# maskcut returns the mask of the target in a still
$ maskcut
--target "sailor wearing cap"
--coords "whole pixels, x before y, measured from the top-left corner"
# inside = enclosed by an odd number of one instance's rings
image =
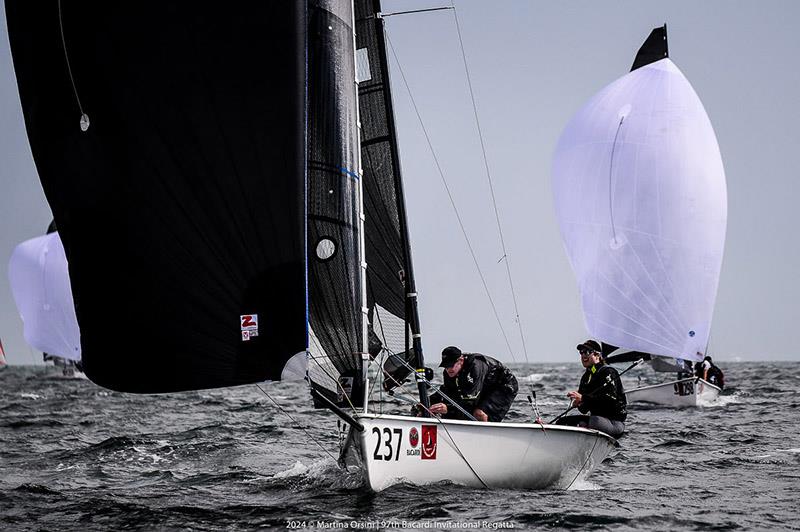
[[[576,346],[580,356],[585,371],[581,378],[578,391],[570,391],[567,395],[583,415],[567,416],[558,420],[558,424],[586,427],[602,431],[616,438],[622,435],[627,414],[626,410],[627,402],[619,375],[616,369],[609,365],[605,364],[601,346],[597,341],[590,339]]]
[[[492,357],[476,353],[463,353],[458,347],[450,346],[443,350],[440,367],[444,368],[444,379],[443,392],[477,420],[499,422],[505,417],[518,391],[518,383],[512,372],[500,362]],[[451,405],[447,405],[439,394],[434,394],[431,398],[430,412],[450,419],[465,419],[464,415],[456,408]]]

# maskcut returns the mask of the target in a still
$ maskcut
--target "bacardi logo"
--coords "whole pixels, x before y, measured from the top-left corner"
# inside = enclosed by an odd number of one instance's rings
[[[409,434],[409,442],[412,447],[417,447],[417,446],[419,442],[419,435],[418,431],[416,427],[412,427]]]
[[[422,454],[421,459],[426,460],[436,460],[437,442],[437,425],[422,425],[421,435],[422,439]]]

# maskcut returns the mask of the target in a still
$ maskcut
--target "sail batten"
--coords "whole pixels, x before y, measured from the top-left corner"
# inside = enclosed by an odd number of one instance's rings
[[[572,119],[560,137],[553,159],[552,178],[556,213],[567,253],[577,278],[587,330],[598,339],[627,349],[660,355],[697,360],[705,352],[720,272],[725,235],[727,212],[725,176],[716,137],[703,105],[681,71],[667,57],[665,28],[656,28],[638,54],[633,71],[614,82],[594,96]]]

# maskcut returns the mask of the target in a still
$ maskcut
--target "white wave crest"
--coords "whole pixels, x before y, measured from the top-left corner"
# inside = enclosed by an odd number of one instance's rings
[[[521,382],[530,382],[530,383],[543,381],[542,380],[546,377],[550,375],[546,373],[540,374],[534,373],[527,376],[517,379]]]

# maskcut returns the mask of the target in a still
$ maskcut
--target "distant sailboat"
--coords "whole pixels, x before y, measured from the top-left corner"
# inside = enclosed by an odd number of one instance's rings
[[[701,361],[707,348],[722,259],[727,215],[725,174],[716,137],[703,105],[686,78],[668,57],[666,26],[654,29],[638,53],[631,72],[599,91],[572,119],[563,132],[554,155],[552,174],[555,208],[565,247],[578,282],[586,326],[591,335],[609,344],[653,358],[660,357],[690,361]],[[718,396],[719,388],[701,379],[689,378],[627,392],[629,401],[642,400],[679,406]]]
[[[80,370],[81,353],[80,336],[70,284],[67,260],[58,232],[53,230],[42,236],[25,241],[16,247],[9,261],[9,280],[13,296],[23,323],[23,331],[26,342],[33,348],[43,352],[43,361],[60,368],[63,377],[82,377]]]
[[[198,3],[189,11],[173,3],[106,4],[103,8],[72,2],[58,17],[26,2],[7,4],[10,41],[31,148],[66,251],[86,375],[101,386],[133,393],[165,393],[307,377],[315,405],[331,409],[351,426],[343,456],[357,459],[369,486],[376,491],[403,480],[418,484],[447,480],[480,487],[567,487],[591,473],[617,444],[611,436],[589,429],[521,423],[485,423],[369,413],[370,327],[386,348],[410,355],[421,404],[428,405],[423,353],[379,1],[311,0],[307,2],[259,2],[234,10]]]
[[[7,361],[5,355],[4,348],[3,350],[2,340],[0,340],[0,371],[5,370],[7,367]]]

